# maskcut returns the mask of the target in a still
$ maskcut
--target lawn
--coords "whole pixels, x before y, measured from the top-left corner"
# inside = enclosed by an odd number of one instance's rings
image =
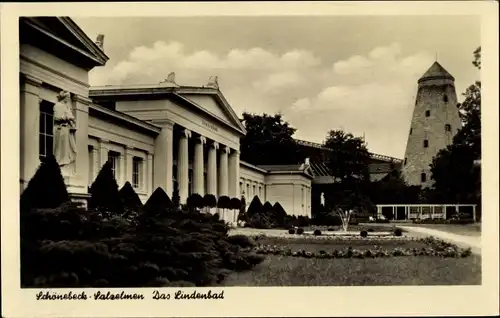
[[[344,258],[328,259],[296,257],[277,255],[266,255],[266,260],[251,271],[231,274],[221,283],[226,286],[351,286],[414,285],[468,285],[481,284],[481,257],[474,255],[463,258],[444,258],[437,256],[412,256],[369,258]],[[388,250],[397,247],[414,248],[420,248],[428,245],[421,242],[396,240],[372,241],[357,239],[347,241],[333,240],[297,239],[275,238],[263,238],[258,240],[259,244],[284,246],[295,251],[302,249],[313,252],[341,249],[350,246],[355,249],[363,249],[372,248],[376,244]]]

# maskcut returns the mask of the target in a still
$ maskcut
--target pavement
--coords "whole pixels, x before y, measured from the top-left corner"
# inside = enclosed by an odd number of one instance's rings
[[[409,234],[413,234],[419,236],[432,236],[442,240],[455,244],[460,247],[465,248],[470,247],[473,253],[480,255],[481,253],[481,237],[461,235],[447,232],[439,230],[422,227],[404,226],[398,225],[396,226],[400,228],[406,230]]]

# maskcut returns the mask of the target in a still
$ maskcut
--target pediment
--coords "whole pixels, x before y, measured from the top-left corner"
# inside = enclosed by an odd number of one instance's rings
[[[24,25],[28,26],[49,42],[44,46],[49,46],[54,43],[62,45],[87,58],[94,61],[95,66],[100,65],[104,65],[109,58],[105,54],[100,47],[97,46],[78,26],[74,21],[66,17],[25,17],[20,20]]]
[[[200,107],[206,112],[216,119],[222,121],[236,129],[240,131],[244,132],[245,130],[243,126],[237,117],[231,109],[227,109],[231,106],[225,105],[219,99],[217,94],[200,94],[182,93],[178,93],[179,95]]]

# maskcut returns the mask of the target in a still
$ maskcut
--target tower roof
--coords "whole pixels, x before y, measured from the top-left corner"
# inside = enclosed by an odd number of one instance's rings
[[[431,65],[431,66],[418,81],[419,82],[430,79],[449,79],[453,81],[454,81],[454,77],[441,65],[436,61]]]

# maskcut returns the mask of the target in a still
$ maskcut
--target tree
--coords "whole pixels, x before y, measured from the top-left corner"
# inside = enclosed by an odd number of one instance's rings
[[[43,160],[34,175],[21,195],[20,202],[20,208],[21,214],[35,208],[55,208],[70,200],[61,172],[60,168],[54,156],[50,155]]]
[[[117,183],[113,173],[111,161],[107,161],[103,166],[95,180],[91,186],[90,193],[89,208],[99,210],[104,214],[108,216],[115,214],[123,214],[123,206],[120,197]]]
[[[283,121],[282,114],[269,115],[265,113],[261,115],[252,114],[244,112],[242,121],[248,133],[240,140],[241,159],[248,162],[256,165],[263,164],[269,165],[278,164],[295,164],[300,162],[299,153],[299,147],[292,136],[297,129],[290,127],[289,122]]]
[[[368,167],[370,156],[363,138],[355,137],[350,133],[346,133],[341,130],[329,130],[324,146],[332,150],[330,151],[328,161],[328,166],[334,178],[339,180],[341,182],[354,179],[362,181],[369,181],[369,174]]]
[[[480,204],[481,168],[476,161],[481,159],[481,82],[477,81],[468,87],[463,95],[465,98],[463,102],[457,105],[460,111],[463,126],[453,138],[453,143],[444,149],[438,152],[431,165],[431,177],[434,181],[433,187],[428,195],[437,200],[444,202],[453,202],[476,203]],[[481,69],[481,46],[474,51],[474,59],[472,63],[476,68]]]

